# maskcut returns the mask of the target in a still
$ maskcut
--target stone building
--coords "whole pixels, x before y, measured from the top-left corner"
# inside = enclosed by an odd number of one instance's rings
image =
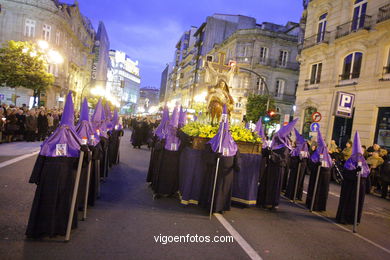
[[[298,126],[304,133],[307,138],[315,133],[310,133],[311,116],[313,112],[320,112],[323,118],[319,122],[323,135],[329,143],[333,138],[339,146],[343,146],[351,138],[355,131],[359,131],[363,145],[378,143],[383,146],[390,147],[390,14],[390,5],[388,0],[311,0],[307,6],[305,24],[305,37],[299,59],[301,63],[296,105],[297,107],[295,115],[301,119]]]
[[[63,105],[64,98],[68,91],[72,90],[76,93],[75,98],[76,105],[79,101],[83,88],[89,84],[91,77],[92,55],[91,55],[94,42],[95,32],[88,18],[81,14],[79,8],[77,1],[73,4],[69,4],[61,3],[56,0],[41,0],[37,1],[29,0],[3,0],[1,4],[0,21],[0,42],[4,42],[9,40],[22,41],[30,41],[35,42],[42,40],[48,42],[50,48],[59,52],[65,61],[61,64],[49,64],[48,69],[55,77],[55,83],[41,94],[41,104],[50,107]],[[16,100],[17,105],[24,103],[30,103],[32,91],[22,88],[11,89],[4,87],[0,87],[0,93],[5,92],[6,99],[13,92],[20,96],[20,100]],[[11,99],[8,103],[14,103]]]

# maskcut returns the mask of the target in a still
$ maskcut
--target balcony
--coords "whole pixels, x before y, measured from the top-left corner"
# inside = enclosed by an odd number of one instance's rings
[[[360,30],[367,30],[371,29],[372,20],[372,16],[365,15],[346,23],[341,25],[337,27],[336,35],[336,39],[343,37]]]
[[[328,45],[330,38],[330,31],[329,33],[328,31],[323,33],[314,35],[305,39],[303,45],[303,49],[309,48],[322,43],[327,43]]]
[[[390,4],[386,4],[388,5],[383,6],[380,8],[379,9],[377,20],[377,23],[383,22],[384,21],[390,19]]]
[[[390,66],[387,66],[383,67],[382,79],[381,77],[380,81],[389,81],[390,79]]]
[[[274,93],[273,95],[276,101],[281,101],[289,103],[294,103],[296,99],[296,96],[294,95],[282,94],[278,93]]]
[[[251,64],[252,58],[253,57],[236,57],[236,62],[242,64]]]
[[[308,90],[317,89],[319,88],[319,84],[320,82],[315,81],[317,80],[308,79],[306,80],[305,81],[304,90]]]
[[[266,66],[270,66],[276,68],[282,68],[291,70],[295,70],[295,71],[299,70],[299,63],[295,62],[281,62],[280,60],[270,59],[261,59],[260,57],[258,64],[260,64]]]
[[[357,82],[360,75],[360,71],[359,73],[354,72],[356,73],[351,73],[343,74],[339,75],[339,84],[335,86],[338,87],[348,86],[355,85],[359,84]]]

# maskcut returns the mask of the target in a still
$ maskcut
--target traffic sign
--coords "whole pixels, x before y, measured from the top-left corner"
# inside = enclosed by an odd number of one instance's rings
[[[311,132],[318,132],[318,131],[320,127],[319,123],[315,123],[317,122],[313,123],[310,125],[310,128]]]
[[[312,114],[312,118],[313,122],[320,122],[322,118],[322,116],[320,112],[315,112]]]
[[[351,93],[342,92],[338,92],[337,103],[336,108],[335,115],[339,117],[350,118],[352,118],[353,113],[353,109],[354,105],[355,95]]]

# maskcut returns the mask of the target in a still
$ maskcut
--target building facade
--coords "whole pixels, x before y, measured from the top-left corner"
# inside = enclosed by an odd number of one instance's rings
[[[335,140],[338,145],[343,147],[347,141],[351,138],[355,131],[359,131],[363,146],[377,143],[383,146],[390,147],[390,16],[390,5],[388,0],[313,0],[308,3],[305,13],[305,37],[299,59],[301,63],[296,105],[297,109],[295,115],[300,118],[299,126],[307,138],[311,135],[309,126],[313,121],[311,116],[314,112],[318,112],[323,116],[319,124],[326,141]]]
[[[93,52],[93,60],[91,72],[91,82],[90,87],[98,85],[106,85],[107,81],[108,70],[110,63],[110,59],[109,55],[110,45],[109,39],[104,23],[100,20],[99,24],[94,43]]]
[[[61,3],[56,0],[42,0],[38,1],[26,0],[21,1],[11,0],[5,0],[1,2],[0,23],[0,42],[3,43],[10,40],[21,41],[30,41],[35,42],[42,40],[48,42],[50,48],[59,52],[65,61],[61,64],[49,64],[48,69],[55,77],[55,83],[41,94],[41,104],[50,107],[56,106],[62,107],[64,102],[64,98],[69,90],[75,91],[75,103],[79,102],[83,88],[88,84],[91,78],[92,54],[95,32],[88,18],[81,14],[77,1],[74,5]],[[29,104],[33,94],[30,90],[22,88],[10,89],[5,86],[0,88],[0,92],[5,94],[8,103],[15,103],[20,106],[23,103]],[[14,101],[8,97],[14,93],[21,98]]]
[[[240,70],[235,73],[228,83],[230,89],[230,93],[235,101],[232,119],[238,122],[242,121],[243,117],[246,113],[246,107],[247,99],[250,94],[267,94],[267,87],[270,95],[274,98],[276,107],[276,112],[281,115],[281,120],[283,120],[285,115],[289,116],[294,114],[293,108],[295,101],[295,95],[298,79],[299,64],[296,60],[298,52],[297,46],[299,29],[299,24],[290,22],[283,26],[265,22],[254,29],[246,29],[238,30],[221,44],[215,46],[207,55],[206,59],[225,65],[234,62],[238,68],[248,69],[256,73]],[[210,85],[207,79],[206,74],[202,73],[201,78]],[[224,56],[220,55],[223,52]]]
[[[159,89],[154,87],[143,87],[141,88],[140,89],[140,96],[139,98],[137,111],[140,112],[155,112],[158,110],[159,100]]]
[[[141,80],[139,72],[138,61],[131,60],[129,56],[125,53],[121,51],[113,50],[109,50],[110,63],[110,67],[108,71],[107,77],[108,81],[107,80],[106,90],[112,95],[117,98],[121,105],[121,114],[131,114],[136,112],[136,107],[138,103],[139,98],[140,86]]]

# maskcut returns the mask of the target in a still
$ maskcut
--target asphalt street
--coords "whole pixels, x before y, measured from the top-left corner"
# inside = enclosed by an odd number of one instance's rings
[[[89,208],[87,221],[79,221],[79,227],[72,232],[71,242],[63,243],[60,238],[36,241],[26,240],[24,234],[35,190],[35,185],[27,183],[36,157],[32,156],[4,167],[0,168],[0,259],[249,259],[248,255],[236,239],[233,243],[170,243],[164,244],[155,241],[155,236],[180,235],[216,236],[231,235],[216,217],[209,219],[206,211],[196,206],[181,206],[178,199],[168,198],[153,200],[151,190],[145,181],[150,154],[148,149],[133,149],[129,142],[129,131],[121,142],[121,163],[111,169],[106,183],[102,184],[101,198],[94,207]],[[381,199],[371,195],[366,197],[365,211],[357,235],[351,232],[351,226],[339,226],[332,223],[337,210],[339,186],[332,184],[328,204],[328,211],[321,216],[311,213],[302,207],[303,203],[296,205],[283,198],[277,211],[271,211],[255,208],[242,208],[234,207],[223,216],[235,230],[257,253],[262,259],[390,259],[390,201]],[[36,148],[32,148],[27,152],[31,152]]]

